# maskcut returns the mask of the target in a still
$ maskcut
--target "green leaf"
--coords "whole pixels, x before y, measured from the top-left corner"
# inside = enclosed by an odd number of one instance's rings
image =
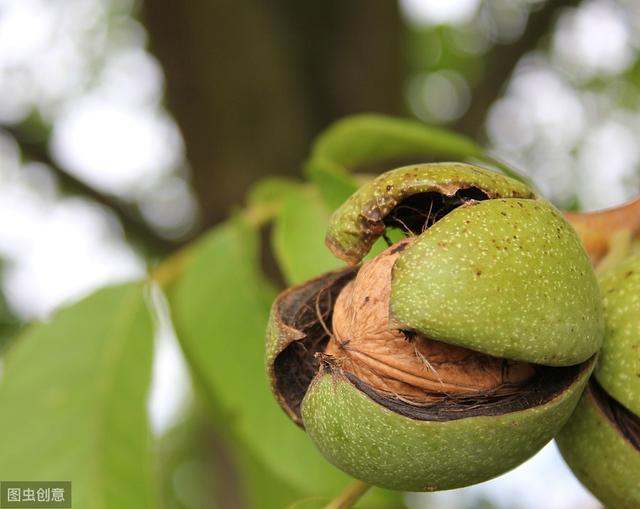
[[[146,404],[153,349],[152,323],[146,308],[142,284],[129,284],[102,290],[56,315],[50,323],[30,327],[8,350],[3,379],[0,385],[0,480],[71,480],[74,507],[89,508],[140,509],[154,506],[155,492],[152,476],[150,437],[147,421]]]
[[[298,190],[301,186],[300,182],[294,179],[275,176],[277,177],[268,177],[260,180],[253,185],[247,196],[247,203],[249,207],[256,206],[267,206],[278,207],[290,193]]]
[[[312,159],[316,156],[323,156],[345,168],[409,156],[472,157],[481,158],[485,157],[484,150],[470,139],[440,128],[431,127],[415,121],[369,114],[349,117],[337,122],[318,138],[313,148]]]
[[[269,470],[304,493],[335,493],[349,479],[325,461],[305,434],[290,421],[276,404],[266,379],[264,363],[264,341],[269,309],[276,292],[268,288],[258,269],[258,254],[259,238],[256,229],[237,219],[215,229],[194,248],[191,264],[170,297],[178,336],[189,363],[234,436],[242,440]]]
[[[227,435],[219,430],[220,426],[210,418],[197,396],[197,406],[187,413],[185,419],[163,436],[160,442],[163,496],[164,506],[176,509],[207,509],[241,507],[248,509],[282,509],[302,495],[274,475],[237,440],[229,440]]]
[[[333,209],[337,208],[340,205],[352,194],[359,188],[357,179],[338,164],[324,156],[317,156],[309,161],[306,166],[306,173],[316,185],[326,203]]]
[[[330,211],[314,188],[305,188],[297,192],[289,194],[275,219],[272,240],[273,251],[287,282],[291,285],[299,283],[325,272],[345,265],[343,262],[336,258],[324,244],[324,239]]]
[[[301,496],[300,488],[287,483],[283,479],[276,476],[274,471],[263,461],[254,454],[247,448],[236,444],[234,448],[235,456],[244,487],[243,491],[249,508],[260,509],[281,509],[290,504]],[[321,491],[328,488],[322,487],[317,487]],[[324,482],[324,478],[320,478],[318,482]]]
[[[472,140],[444,129],[425,125],[415,121],[371,114],[365,114],[346,118],[335,123],[317,139],[306,167],[307,174],[316,182],[330,207],[337,208],[357,187],[356,180],[347,173],[355,168],[397,161],[405,161],[409,158],[417,160],[421,158],[476,162],[497,170],[520,181],[527,180],[509,167],[487,155],[485,151]]]

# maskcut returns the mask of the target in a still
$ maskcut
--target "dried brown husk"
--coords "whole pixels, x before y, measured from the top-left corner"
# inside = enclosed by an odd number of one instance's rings
[[[333,313],[331,337],[323,356],[326,361],[357,378],[378,393],[388,395],[414,405],[428,405],[446,398],[489,395],[508,395],[515,392],[536,373],[531,364],[497,358],[431,339],[416,333],[393,328],[389,322],[389,304],[393,264],[401,253],[415,238],[411,237],[393,245],[375,258],[362,266],[355,278],[342,289],[335,303]]]

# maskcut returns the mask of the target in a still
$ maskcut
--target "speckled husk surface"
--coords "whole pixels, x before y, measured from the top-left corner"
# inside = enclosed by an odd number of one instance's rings
[[[429,337],[499,357],[553,366],[573,365],[588,359],[600,346],[604,327],[599,290],[589,259],[573,229],[552,206],[542,201],[512,198],[488,200],[458,207],[425,231],[398,258],[393,271],[391,303],[391,318],[404,328],[416,330]]]
[[[335,255],[351,264],[357,264],[368,252],[375,241],[384,231],[383,220],[397,204],[407,197],[423,192],[437,192],[445,196],[452,196],[461,189],[477,188],[482,191],[490,198],[536,198],[535,194],[524,184],[508,177],[464,163],[436,163],[415,165],[400,168],[384,173],[354,193],[347,201],[332,214],[326,236],[326,243]]]
[[[410,491],[430,491],[456,488],[488,480],[515,467],[533,455],[557,433],[574,409],[593,366],[593,361],[581,373],[578,380],[558,396],[547,403],[521,411],[495,416],[470,417],[442,422],[418,420],[401,415],[381,406],[355,387],[340,373],[325,373],[313,381],[302,403],[302,415],[308,434],[328,460],[351,475],[368,483],[390,489]]]
[[[590,390],[586,390],[573,415],[557,437],[556,441],[565,460],[579,480],[609,509],[638,509],[640,505],[640,453],[620,432],[597,405]]]
[[[595,377],[606,392],[636,415],[640,415],[640,256],[633,256],[601,277],[601,284],[606,322],[605,339],[595,373]],[[640,486],[640,471],[638,482]]]
[[[418,491],[449,489],[481,482],[510,470],[534,454],[557,433],[573,411],[593,367],[604,329],[599,288],[588,259],[575,232],[554,207],[516,180],[467,164],[443,163],[408,166],[388,172],[361,187],[331,218],[326,240],[335,255],[352,265],[284,291],[273,305],[267,333],[266,368],[276,399],[292,420],[305,429],[328,460],[349,474],[371,484],[397,490]],[[391,303],[382,315],[390,329],[403,333],[410,342],[416,333],[429,340],[448,343],[505,359],[538,364],[535,378],[523,386],[508,387],[511,395],[480,394],[456,398],[444,393],[441,403],[421,406],[374,386],[370,386],[326,347],[337,336],[330,329],[338,296],[356,275],[359,263],[386,228],[401,230],[414,239],[402,245],[385,288],[391,287]],[[369,288],[379,296],[380,280],[363,287],[361,303],[369,302]],[[347,350],[358,342],[342,336],[340,347]]]
[[[582,398],[574,414],[556,439],[565,460],[582,483],[607,507],[619,509],[636,509],[640,507],[640,446],[633,444],[630,437],[612,415],[605,412],[594,390],[592,382]],[[609,404],[625,408],[635,416],[636,427],[640,413],[640,255],[625,260],[600,278],[604,305],[605,327],[605,337],[594,376],[600,386],[601,398],[606,398]]]

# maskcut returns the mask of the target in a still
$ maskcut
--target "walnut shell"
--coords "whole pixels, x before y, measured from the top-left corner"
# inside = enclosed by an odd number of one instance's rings
[[[354,375],[361,381],[379,393],[389,395],[410,403],[421,404],[438,401],[451,395],[505,394],[517,390],[515,386],[534,376],[535,370],[530,364],[502,359],[431,339],[423,335],[393,327],[389,322],[389,309],[391,289],[391,271],[399,255],[414,242],[415,238],[409,238],[394,245],[361,267],[354,279],[343,288],[334,304],[332,322],[332,335],[324,352],[324,360]]]

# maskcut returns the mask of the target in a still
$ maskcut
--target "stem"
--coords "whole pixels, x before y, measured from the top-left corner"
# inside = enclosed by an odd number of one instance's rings
[[[580,237],[586,250],[595,263],[606,255],[615,236],[622,231],[628,231],[632,238],[640,236],[640,196],[633,200],[617,207],[605,210],[587,213],[564,213],[565,217],[572,225]]]
[[[355,480],[345,488],[342,493],[332,500],[324,509],[350,509],[360,497],[366,493],[370,486],[362,481]]]
[[[596,266],[596,271],[599,275],[620,264],[625,258],[631,254],[632,246],[632,236],[630,230],[622,230],[615,233],[611,238],[609,245],[609,250]]]
[[[179,279],[184,272],[188,264],[190,258],[191,248],[190,250],[191,245],[189,245],[184,248],[179,250],[164,260],[150,271],[149,278],[157,283],[163,290],[167,290],[173,283]]]

